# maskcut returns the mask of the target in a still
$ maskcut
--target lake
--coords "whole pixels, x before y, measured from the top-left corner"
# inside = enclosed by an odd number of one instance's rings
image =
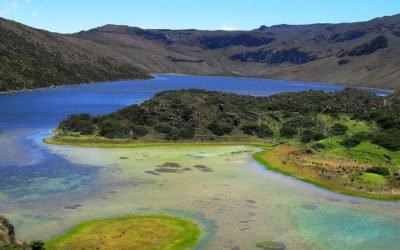
[[[267,170],[252,159],[251,154],[260,149],[248,146],[231,146],[151,147],[131,149],[98,149],[47,145],[42,142],[43,137],[51,135],[51,131],[63,118],[72,113],[105,114],[131,104],[139,104],[162,90],[197,88],[260,96],[292,91],[315,89],[326,91],[341,90],[343,86],[281,81],[248,79],[190,76],[156,75],[155,79],[146,81],[141,80],[91,84],[0,95],[0,213],[10,218],[15,225],[18,236],[26,240],[50,238],[84,220],[133,213],[166,213],[191,218],[201,225],[205,232],[199,244],[198,249],[255,249],[256,241],[275,240],[282,242],[290,249],[398,249],[400,225],[400,203],[376,201],[336,194]],[[180,170],[176,173],[159,173],[155,171],[158,165],[177,163]],[[380,95],[386,95],[386,91],[370,90]]]

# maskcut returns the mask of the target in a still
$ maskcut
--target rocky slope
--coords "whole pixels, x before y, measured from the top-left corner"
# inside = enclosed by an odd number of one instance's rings
[[[265,26],[249,31],[219,31],[147,29],[117,25],[108,25],[72,34],[63,35],[35,29],[0,18],[0,91],[34,88],[62,84],[146,77],[145,72],[151,72],[240,76],[307,81],[313,81],[382,88],[400,89],[400,14],[357,23]]]
[[[126,26],[108,25],[87,31],[83,31],[72,35],[75,37],[106,45],[125,54],[152,72],[166,72],[175,73],[229,75],[307,81],[313,81],[382,88],[400,89],[400,15],[378,18],[367,22],[334,24],[292,25],[280,25],[269,27],[263,26],[251,31],[211,31],[189,30],[145,30]]]

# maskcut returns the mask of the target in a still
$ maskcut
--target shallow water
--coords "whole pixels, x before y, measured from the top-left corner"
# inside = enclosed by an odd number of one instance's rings
[[[311,88],[333,90],[342,88],[334,85],[315,85],[299,83],[273,82],[259,80],[201,77],[159,76],[157,80],[123,82],[108,84],[86,85],[0,96],[0,155],[0,213],[10,217],[16,227],[19,237],[26,239],[48,239],[85,220],[131,213],[167,213],[191,218],[201,224],[206,232],[198,247],[204,249],[254,249],[256,241],[272,239],[282,242],[292,249],[398,249],[400,225],[400,206],[396,203],[374,201],[335,194],[267,170],[252,159],[251,154],[261,149],[247,146],[198,146],[152,147],[129,149],[95,149],[46,145],[41,142],[43,137],[50,135],[50,130],[66,115],[74,112],[107,113],[133,102],[140,102],[148,98],[161,89],[191,87],[225,90],[256,95],[267,95],[279,91],[295,90]]]

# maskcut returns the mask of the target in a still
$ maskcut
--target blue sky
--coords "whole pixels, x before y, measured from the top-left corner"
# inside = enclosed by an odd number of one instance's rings
[[[35,27],[62,33],[69,33],[92,28],[107,24],[123,24],[145,28],[164,28],[179,29],[190,28],[215,30],[216,29],[241,29],[245,30],[257,28],[261,25],[288,24],[302,24],[327,22],[336,23],[368,20],[376,17],[400,13],[400,0],[0,0],[0,16],[20,22]]]

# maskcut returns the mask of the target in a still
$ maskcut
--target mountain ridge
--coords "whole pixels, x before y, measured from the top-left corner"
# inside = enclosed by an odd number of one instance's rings
[[[261,78],[330,83],[386,89],[400,89],[400,14],[373,19],[365,22],[330,24],[287,25],[261,26],[257,29],[246,31],[213,31],[190,29],[179,30],[163,29],[144,29],[122,25],[109,24],[88,30],[70,34],[59,34],[33,28],[0,18],[0,29],[6,34],[10,33],[13,39],[3,38],[0,48],[0,56],[13,58],[0,66],[0,91],[27,89],[55,85],[99,81],[109,81],[123,79],[148,78],[147,73],[169,73],[199,75],[211,75]],[[24,45],[16,50],[14,45],[20,43]],[[32,48],[30,52],[24,51],[24,47]],[[16,55],[10,55],[9,51],[13,51]]]

